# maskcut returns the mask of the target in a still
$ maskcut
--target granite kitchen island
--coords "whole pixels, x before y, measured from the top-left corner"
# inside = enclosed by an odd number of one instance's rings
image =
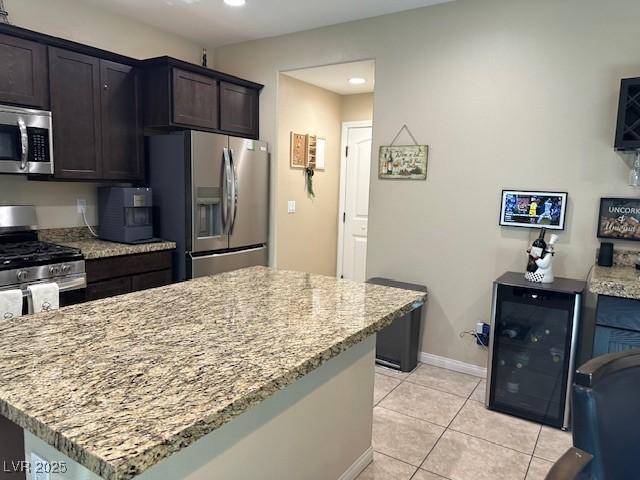
[[[67,472],[51,478],[68,480],[183,479],[352,479],[370,460],[375,333],[410,309],[415,302],[424,301],[424,294],[309,274],[255,267],[238,271],[83,304],[4,322],[0,343],[0,413],[24,429],[28,462],[32,452],[51,463],[65,462]]]

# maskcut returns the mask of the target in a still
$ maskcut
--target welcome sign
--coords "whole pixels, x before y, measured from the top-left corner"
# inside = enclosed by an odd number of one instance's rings
[[[601,198],[600,205],[597,236],[600,238],[619,239],[640,241],[640,199],[632,198]]]

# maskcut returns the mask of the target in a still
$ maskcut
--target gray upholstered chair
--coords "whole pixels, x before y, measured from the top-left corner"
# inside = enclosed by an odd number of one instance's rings
[[[575,479],[612,480],[640,479],[640,349],[632,349],[623,352],[605,355],[592,359],[579,368],[576,374],[572,391],[572,416],[573,446],[555,464],[547,476],[546,480],[571,480]]]

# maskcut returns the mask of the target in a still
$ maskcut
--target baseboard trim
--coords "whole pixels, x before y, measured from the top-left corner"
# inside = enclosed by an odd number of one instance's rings
[[[420,352],[419,357],[419,361],[423,363],[475,376],[485,378],[487,374],[486,368],[445,357],[424,352]]]
[[[355,480],[360,474],[373,460],[373,449],[371,446],[340,476],[339,480]]]

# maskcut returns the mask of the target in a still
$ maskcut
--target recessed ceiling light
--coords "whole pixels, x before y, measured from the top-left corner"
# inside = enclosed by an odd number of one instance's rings
[[[224,3],[230,6],[232,6],[236,7],[245,5],[246,1],[247,0],[224,0]]]
[[[349,83],[355,85],[360,85],[366,83],[366,81],[364,78],[358,77],[354,77],[349,79]]]

